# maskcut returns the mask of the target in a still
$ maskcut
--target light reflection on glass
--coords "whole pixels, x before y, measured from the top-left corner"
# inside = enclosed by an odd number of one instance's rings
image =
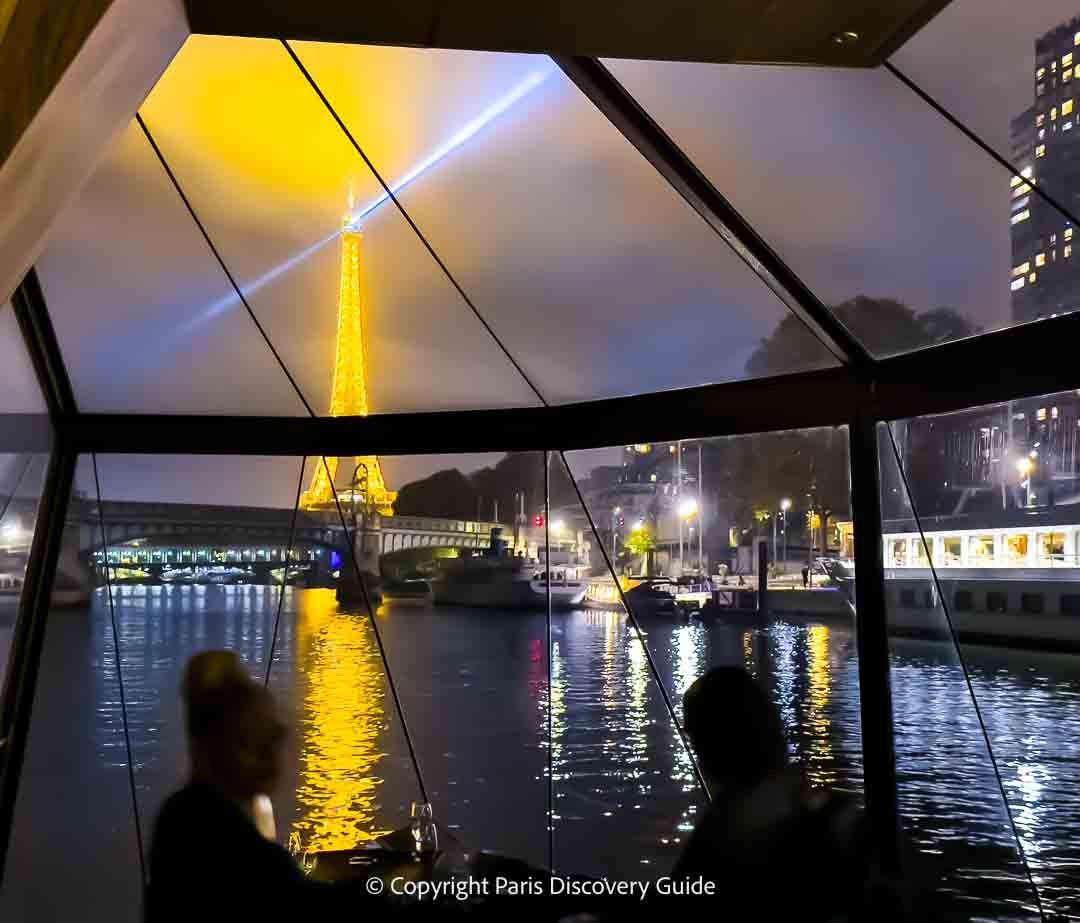
[[[299,779],[296,796],[298,818],[294,824],[305,848],[319,850],[344,849],[389,832],[376,826],[377,792],[382,780],[375,772],[385,754],[379,737],[388,729],[383,672],[370,624],[364,617],[339,611],[332,591],[307,592],[295,623],[298,699],[302,704]]]

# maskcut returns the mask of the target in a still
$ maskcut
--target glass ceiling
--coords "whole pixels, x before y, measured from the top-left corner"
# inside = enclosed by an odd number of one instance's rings
[[[14,312],[10,304],[0,302],[0,413],[45,413],[47,409]]]
[[[369,411],[384,412],[531,405],[539,400],[457,290],[459,285],[548,402],[577,401],[819,368],[836,361],[549,59],[542,56],[299,43],[292,47],[417,227],[393,203],[279,42],[193,35],[143,105],[141,115],[267,335],[316,414],[330,413],[338,323],[345,213],[361,233],[362,336],[347,344],[363,357]],[[876,355],[887,355],[1072,309],[1071,224],[1035,195],[887,71],[612,61],[613,73],[812,289]],[[131,124],[56,228],[38,269],[82,410],[302,415],[304,407],[216,261],[139,127]],[[893,59],[1017,167],[1047,157],[1035,170],[1050,190],[1058,161],[1010,121],[1034,102],[1034,38],[1069,16],[1061,3],[1018,30],[1014,19],[965,0],[949,7]]]
[[[742,378],[754,349],[788,312],[546,57],[297,43],[297,52],[388,183],[417,176],[400,191],[402,203],[467,294],[549,401],[574,401]],[[248,292],[252,308],[316,412],[328,413],[332,387],[342,242],[338,233],[350,194],[363,231],[364,338],[370,410],[377,412],[525,405],[535,398],[390,201],[381,203],[382,189],[280,45],[273,41],[200,37],[190,38],[140,112],[231,272]],[[304,411],[173,189],[139,127],[130,127],[59,225],[38,268],[82,410],[298,414]],[[796,323],[787,371],[819,367],[833,361],[804,326]]]

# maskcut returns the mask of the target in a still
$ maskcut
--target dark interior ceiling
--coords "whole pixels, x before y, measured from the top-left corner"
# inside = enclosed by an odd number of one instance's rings
[[[549,0],[543,3],[518,4],[497,0],[410,0],[398,3],[364,3],[348,0],[185,0],[193,32],[356,43],[503,51],[552,53],[557,55],[716,62],[777,63],[859,67],[875,67],[948,4],[948,0],[815,0],[666,0]],[[839,41],[847,32],[858,36],[852,41]]]

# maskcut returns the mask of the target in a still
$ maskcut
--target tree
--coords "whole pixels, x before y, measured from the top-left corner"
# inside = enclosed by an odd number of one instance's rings
[[[457,469],[445,469],[421,480],[404,485],[400,490],[394,505],[395,514],[405,516],[426,516],[459,519],[471,519],[475,517],[477,505],[475,488],[468,478]]]
[[[972,335],[980,331],[978,327],[952,308],[938,307],[919,313],[895,299],[860,295],[831,308],[834,315],[872,354],[881,355],[902,352]],[[820,345],[801,320],[789,312],[769,336],[764,339],[747,361],[746,370],[749,376],[758,377],[789,372],[830,361]]]
[[[832,520],[850,517],[850,487],[846,440],[841,432],[831,427],[797,432],[744,437],[741,452],[746,457],[733,467],[728,488],[739,495],[730,508],[739,523],[752,523],[753,508],[776,504],[778,487],[798,508],[812,507]],[[920,312],[894,299],[859,296],[832,307],[833,313],[872,354],[881,355],[912,350],[976,334],[980,329],[955,309],[940,306]],[[832,363],[798,317],[788,313],[751,355],[746,366],[747,375],[758,377],[804,369],[822,359]],[[942,483],[937,470],[941,462],[928,456],[923,459],[911,457],[912,471],[919,470],[928,486]],[[714,484],[725,484],[721,473],[711,472]],[[890,466],[883,464],[883,476]]]
[[[631,555],[642,557],[642,565],[641,572],[648,575],[650,572],[648,555],[657,548],[656,541],[651,531],[647,528],[634,529],[623,545]]]

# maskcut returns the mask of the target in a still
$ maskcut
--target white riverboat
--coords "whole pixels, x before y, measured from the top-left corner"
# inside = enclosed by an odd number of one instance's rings
[[[963,640],[1021,644],[1080,651],[1080,526],[1059,514],[1053,517],[1062,521],[1030,523],[1022,521],[993,527],[935,528],[925,532],[925,543],[918,532],[889,532],[882,536],[890,626],[895,631],[917,633],[943,629],[942,605],[947,607],[952,623]],[[930,563],[938,576],[935,584]]]

